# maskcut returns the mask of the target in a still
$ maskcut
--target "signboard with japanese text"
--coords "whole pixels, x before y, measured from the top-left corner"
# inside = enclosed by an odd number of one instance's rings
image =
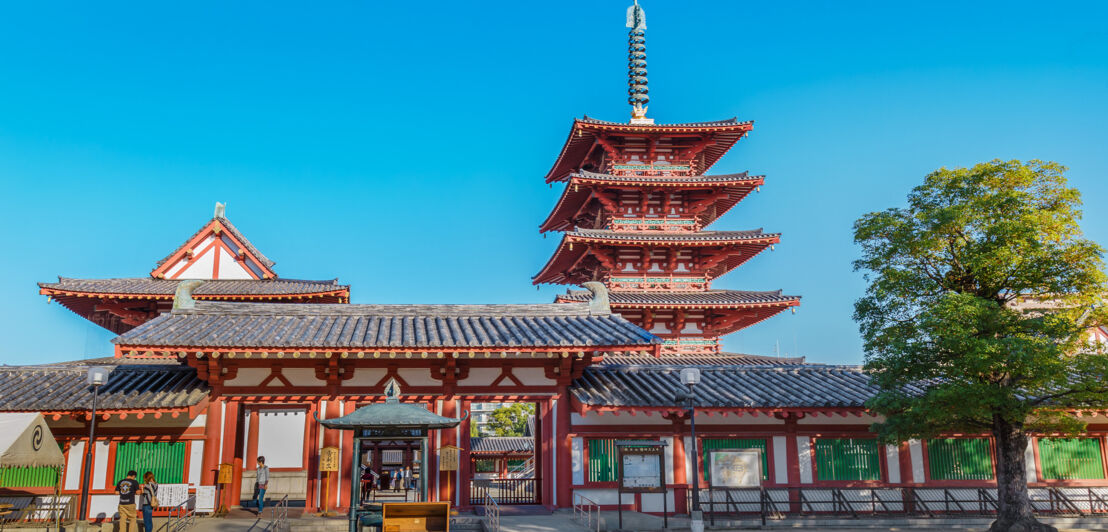
[[[338,448],[333,446],[328,446],[321,449],[319,460],[319,470],[325,472],[337,472],[339,469],[339,458],[340,454]]]
[[[171,508],[176,507],[186,502],[189,496],[188,491],[188,484],[159,484],[157,490],[157,494],[158,501],[163,508],[167,507]]]
[[[459,451],[462,448],[450,445],[445,445],[439,451],[439,471],[457,471],[459,463]]]

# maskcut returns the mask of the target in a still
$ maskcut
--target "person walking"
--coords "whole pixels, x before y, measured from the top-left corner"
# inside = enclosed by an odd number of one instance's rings
[[[269,476],[269,469],[265,464],[265,456],[258,456],[257,461],[255,489],[255,501],[257,509],[257,514],[260,515],[264,509],[265,493],[268,488]]]
[[[140,490],[139,482],[136,480],[137,472],[130,470],[124,479],[120,480],[115,487],[115,492],[119,494],[119,499],[117,511],[120,519],[119,532],[138,532],[136,520],[136,496]]]
[[[152,472],[148,471],[143,474],[143,484],[141,488],[141,505],[143,520],[144,532],[154,532],[153,517],[153,510],[160,505],[157,496],[158,486],[155,480],[155,476]]]

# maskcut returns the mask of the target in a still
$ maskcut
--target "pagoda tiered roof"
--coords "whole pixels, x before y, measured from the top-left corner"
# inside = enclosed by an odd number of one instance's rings
[[[625,137],[653,138],[653,147],[649,149],[661,152],[665,150],[688,150],[684,159],[678,154],[677,160],[688,160],[695,164],[695,171],[704,173],[753,127],[753,122],[741,122],[734,118],[718,121],[674,124],[619,123],[593,119],[586,116],[581,119],[575,119],[568,138],[552,168],[546,176],[546,182],[563,181],[571,174],[580,170],[603,171],[610,161],[606,152],[614,147],[609,139]]]
[[[780,307],[779,311],[789,307],[799,305],[800,296],[783,295],[781,290],[771,291],[753,291],[711,289],[702,291],[609,291],[609,299],[613,310],[633,308],[640,309],[733,309],[771,307]],[[557,296],[558,302],[580,302],[592,300],[590,291],[569,290],[565,293]]]
[[[712,192],[711,202],[696,217],[699,224],[704,226],[719,218],[764,182],[764,176],[750,176],[747,172],[720,175],[674,176],[643,176],[631,175],[621,176],[588,172],[576,172],[571,175],[560,199],[545,222],[540,227],[540,231],[566,231],[573,228],[577,219],[595,198],[596,189],[638,190],[648,187],[652,189],[697,190],[707,190]]]
[[[597,247],[625,248],[630,247],[640,248],[653,246],[677,248],[718,248],[722,257],[703,273],[717,277],[737,267],[755,256],[768,247],[780,241],[780,233],[764,233],[759,229],[744,231],[694,231],[674,232],[652,231],[617,231],[598,229],[581,229],[564,233],[561,243],[542,270],[532,278],[533,283],[577,284],[594,279],[586,278],[589,273],[576,271],[586,256],[591,255],[600,263],[613,262],[614,258],[598,255]],[[614,271],[613,264],[608,264],[605,268],[613,273],[626,273]]]
[[[675,355],[671,354],[664,354],[657,356],[646,354],[633,354],[604,356],[595,366],[627,366],[632,365],[663,366],[670,365],[693,366],[749,366],[754,365],[789,366],[806,364],[805,357],[784,357],[738,353],[721,352],[717,353]]]

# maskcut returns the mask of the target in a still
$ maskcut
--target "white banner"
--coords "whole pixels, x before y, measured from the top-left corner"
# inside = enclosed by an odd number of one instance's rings
[[[161,507],[175,507],[185,502],[188,498],[188,484],[160,484],[157,490],[157,497]]]
[[[196,500],[195,511],[198,513],[214,513],[215,509],[216,493],[216,486],[207,486],[201,485],[196,488]]]

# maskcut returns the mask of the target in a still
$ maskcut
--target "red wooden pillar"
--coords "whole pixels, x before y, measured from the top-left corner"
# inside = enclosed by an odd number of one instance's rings
[[[684,514],[688,512],[688,479],[686,473],[686,458],[684,438],[684,418],[679,418],[673,420],[673,443],[672,454],[674,505],[674,514]]]
[[[224,491],[224,504],[228,507],[238,506],[240,502],[241,490],[242,468],[241,441],[239,437],[242,432],[240,411],[241,403],[235,400],[226,401],[226,410],[224,416],[222,462],[231,464],[233,473],[231,483]]]
[[[338,506],[342,509],[348,509],[350,502],[350,495],[351,475],[355,475],[360,473],[352,471],[352,459],[355,453],[357,453],[361,450],[354,448],[354,431],[348,430],[342,432],[342,451],[340,455],[340,471],[338,477],[338,487],[339,499]],[[353,412],[357,407],[357,403],[350,401],[343,401],[343,415],[347,415]]]
[[[570,437],[570,415],[571,411],[569,397],[568,384],[559,385],[559,392],[556,405],[556,428],[555,435],[556,439],[557,467],[556,475],[557,483],[557,506],[565,508],[572,508],[572,490],[571,481],[572,459],[572,441]]]
[[[427,483],[428,502],[437,502],[442,500],[439,497],[438,453],[438,438],[441,437],[442,429],[428,432],[427,444],[426,463],[425,467],[427,473],[425,482]],[[428,405],[430,411],[438,413],[437,401],[433,400]]]
[[[256,465],[258,453],[258,439],[260,427],[260,411],[255,407],[254,409],[249,409],[244,417],[248,417],[248,431],[246,439],[247,440],[246,457],[244,465],[244,469],[249,470],[256,470]]]
[[[542,472],[540,482],[540,500],[541,504],[552,510],[555,506],[554,479],[553,462],[550,458],[556,447],[553,416],[551,415],[552,401],[548,399],[539,403],[542,446],[541,451],[545,458],[542,463]]]
[[[438,475],[439,481],[438,492],[440,501],[449,501],[452,507],[456,500],[454,496],[457,489],[457,471],[440,471]],[[452,446],[457,446],[458,441],[457,434],[457,428],[440,429],[441,443],[441,447]],[[457,407],[457,400],[453,398],[443,399],[442,408],[442,416],[450,418],[456,417]]]
[[[464,509],[469,509],[471,505],[470,500],[470,487],[473,471],[472,473],[470,430],[470,417],[463,413],[468,413],[471,409],[471,401],[465,400],[461,402],[461,409],[464,419],[459,426],[459,445],[461,448],[459,459],[460,477],[458,489],[458,507]]]
[[[320,408],[320,399],[315,399],[309,405],[306,420],[305,443],[307,482],[305,509],[304,513],[310,513],[318,511],[320,501],[317,490],[319,485],[318,479],[319,435],[319,423],[315,420]]]
[[[333,509],[338,507],[338,491],[339,477],[338,472],[320,472],[325,477],[320,479],[322,483],[321,490],[326,490],[321,492],[321,505],[329,509]],[[323,428],[323,447],[339,447],[342,430]],[[325,419],[331,419],[341,417],[340,403],[337,399],[332,398],[327,401],[325,411]],[[325,500],[326,504],[322,504]]]
[[[220,462],[220,436],[222,429],[222,420],[223,400],[220,396],[210,400],[207,409],[205,424],[205,434],[201,481],[202,485],[215,485]]]

